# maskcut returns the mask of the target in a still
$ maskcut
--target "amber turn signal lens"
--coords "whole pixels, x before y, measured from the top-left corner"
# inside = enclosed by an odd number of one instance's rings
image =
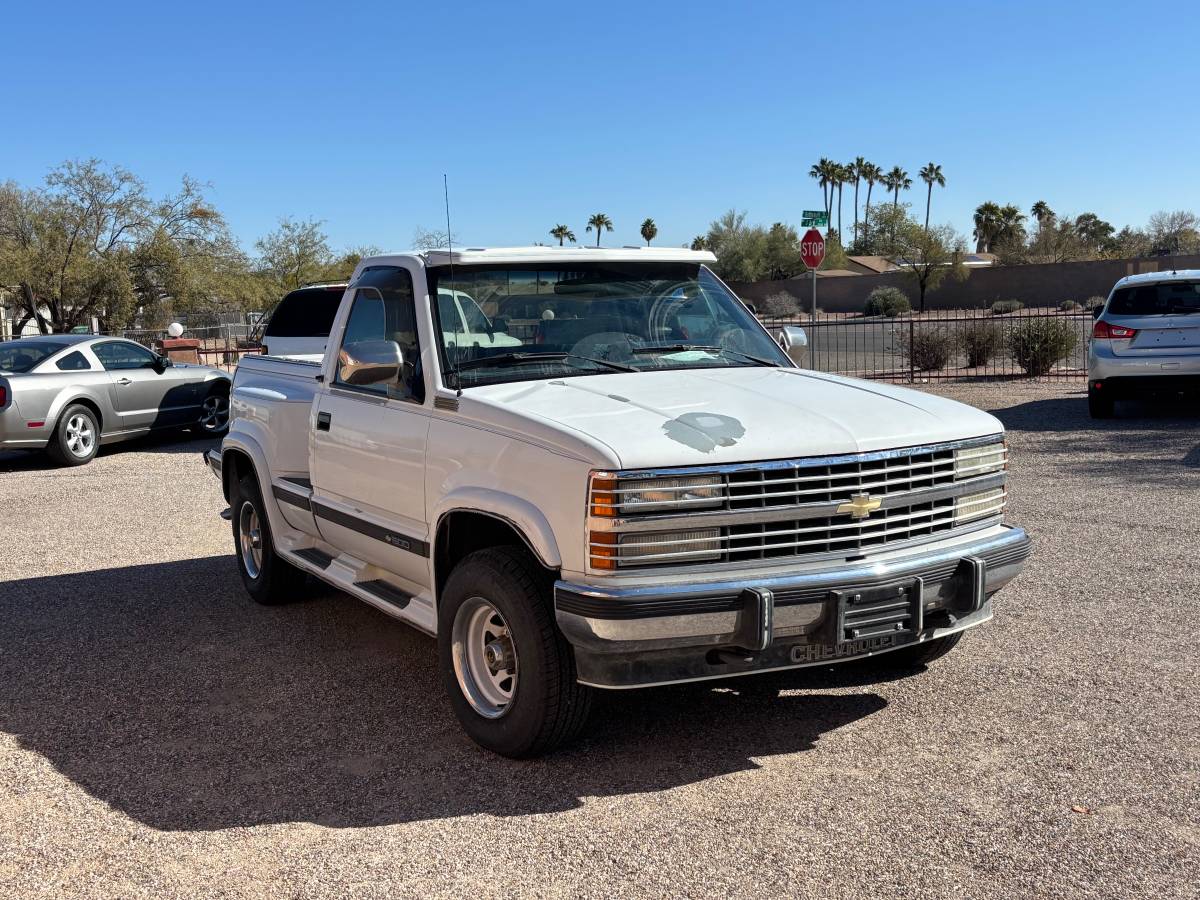
[[[617,534],[612,532],[589,532],[589,544],[591,565],[594,569],[613,570],[617,568]]]
[[[616,490],[618,481],[613,477],[599,474],[593,476],[591,482],[590,510],[592,516],[609,517],[614,517],[618,515],[618,507]]]

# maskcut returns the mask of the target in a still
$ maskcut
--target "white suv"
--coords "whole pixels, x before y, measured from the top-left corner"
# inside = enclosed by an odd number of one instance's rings
[[[1113,416],[1114,400],[1156,392],[1178,392],[1200,390],[1200,269],[1140,274],[1123,278],[1116,283],[1104,307],[1097,310],[1089,352],[1088,378],[1089,410],[1093,419]]]

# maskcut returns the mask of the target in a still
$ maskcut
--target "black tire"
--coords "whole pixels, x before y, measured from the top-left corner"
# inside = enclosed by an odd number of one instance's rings
[[[439,616],[438,649],[444,685],[457,718],[468,735],[481,747],[510,758],[528,758],[545,754],[576,736],[586,723],[592,700],[592,689],[578,683],[573,650],[556,626],[551,599],[551,584],[547,574],[522,547],[497,547],[471,553],[454,568],[442,593]],[[465,657],[465,643],[456,641],[461,615],[465,630],[478,614],[486,621],[500,623],[514,665],[499,672],[512,671],[511,698],[490,715],[480,710],[481,697]],[[499,614],[490,618],[480,603]],[[468,700],[467,690],[473,690],[477,701]]]
[[[203,402],[200,420],[191,428],[194,433],[210,437],[222,437],[229,431],[229,387],[227,383],[221,383],[211,389]]]
[[[244,585],[253,600],[264,605],[275,605],[294,601],[304,596],[307,579],[306,573],[291,565],[275,551],[268,521],[257,482],[253,475],[245,475],[237,482],[231,498],[232,530],[239,571]],[[242,539],[244,522],[257,531],[257,539],[248,534],[246,543]],[[257,540],[257,558],[247,544]]]
[[[1088,407],[1091,418],[1096,419],[1105,419],[1112,418],[1114,414],[1114,401],[1111,393],[1105,393],[1089,386],[1088,393]]]
[[[47,453],[53,461],[62,466],[79,466],[90,462],[98,452],[100,440],[100,428],[97,416],[90,408],[81,404],[72,404],[66,408],[59,417],[53,434],[47,446]]]
[[[947,654],[956,647],[965,633],[960,631],[950,635],[925,641],[918,644],[882,654],[870,661],[876,665],[896,669],[916,669],[928,665]]]

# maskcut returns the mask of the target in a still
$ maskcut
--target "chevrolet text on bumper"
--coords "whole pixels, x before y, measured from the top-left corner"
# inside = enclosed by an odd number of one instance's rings
[[[865,659],[881,669],[917,668],[952,650],[965,630],[990,620],[997,592],[1019,573],[1031,546],[1025,532],[1006,523],[1008,453],[1001,423],[986,413],[930,394],[803,370],[806,336],[795,327],[770,335],[707,267],[711,253],[657,248],[610,250],[537,247],[380,256],[364,259],[346,289],[322,357],[246,356],[233,378],[231,433],[203,461],[223,485],[242,581],[258,603],[285,603],[312,575],[437,638],[443,686],[463,729],[481,746],[514,758],[546,753],[582,729],[594,688],[634,688]]]

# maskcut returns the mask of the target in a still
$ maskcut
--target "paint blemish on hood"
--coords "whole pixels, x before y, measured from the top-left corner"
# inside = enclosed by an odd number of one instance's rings
[[[690,412],[664,422],[662,428],[668,438],[704,453],[711,453],[718,447],[731,447],[746,434],[746,429],[738,419],[728,416],[707,412]]]

